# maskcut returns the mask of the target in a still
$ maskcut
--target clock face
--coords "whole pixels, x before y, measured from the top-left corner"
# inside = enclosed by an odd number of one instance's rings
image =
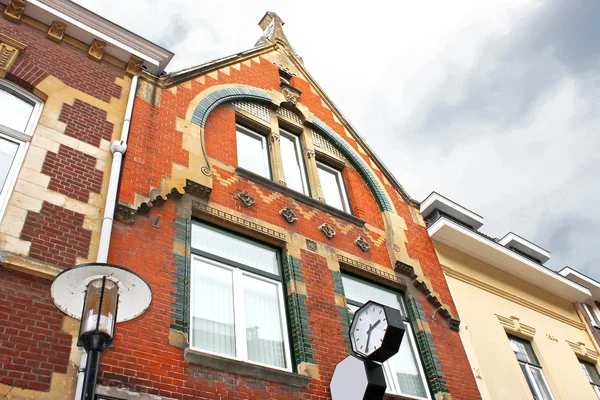
[[[386,332],[388,328],[388,322],[386,317],[386,313],[383,306],[377,303],[369,302],[358,310],[355,314],[353,322],[351,326],[350,337],[355,352],[364,357],[367,357],[377,350],[382,346]]]

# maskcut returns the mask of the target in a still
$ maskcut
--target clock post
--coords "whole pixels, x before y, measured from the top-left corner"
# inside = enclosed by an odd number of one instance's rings
[[[353,320],[349,330],[349,337],[353,353],[337,364],[330,385],[332,400],[381,400],[385,394],[386,386],[382,364],[398,352],[405,330],[404,324],[399,310],[369,300],[355,312]]]

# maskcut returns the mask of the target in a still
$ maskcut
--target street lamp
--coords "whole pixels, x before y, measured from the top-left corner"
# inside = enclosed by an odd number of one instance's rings
[[[95,391],[100,354],[113,343],[116,323],[133,319],[144,313],[149,306],[152,298],[152,293],[147,283],[137,274],[123,267],[102,263],[91,263],[74,266],[59,273],[53,282],[51,288],[51,294],[54,304],[66,314],[81,321],[77,345],[83,347],[88,354],[83,384],[82,400],[94,400]]]

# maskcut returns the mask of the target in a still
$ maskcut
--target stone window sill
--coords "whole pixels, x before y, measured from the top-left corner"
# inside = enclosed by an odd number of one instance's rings
[[[200,352],[187,348],[184,353],[184,361],[188,363],[217,369],[237,374],[243,375],[296,387],[308,388],[311,378],[307,376],[300,375],[296,373],[289,372],[241,361]]]
[[[235,170],[236,174],[243,178],[247,179],[267,188],[274,191],[279,192],[309,206],[316,208],[324,212],[361,227],[365,225],[366,221],[319,201],[271,180],[242,168],[238,167]]]

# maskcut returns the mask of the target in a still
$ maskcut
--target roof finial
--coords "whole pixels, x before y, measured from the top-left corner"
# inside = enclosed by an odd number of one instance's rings
[[[263,17],[259,23],[259,25],[263,30],[263,34],[256,44],[256,45],[275,44],[279,44],[288,49],[291,53],[300,58],[295,52],[292,47],[283,31],[283,27],[284,23],[276,13],[268,11]]]

